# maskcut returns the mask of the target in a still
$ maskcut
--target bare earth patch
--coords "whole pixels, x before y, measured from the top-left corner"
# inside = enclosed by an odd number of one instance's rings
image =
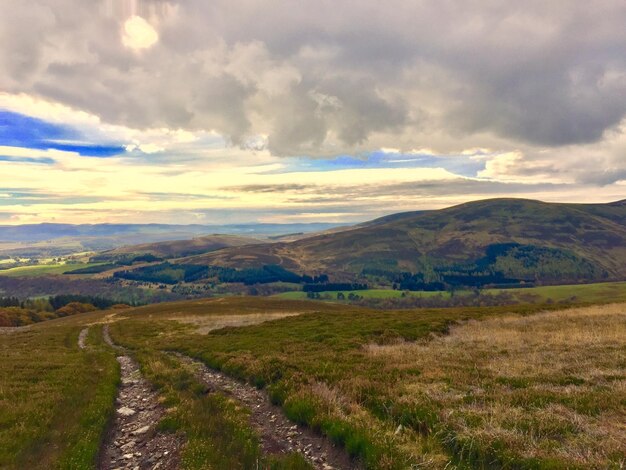
[[[116,312],[116,313],[107,314],[102,318],[96,321],[89,323],[87,323],[88,326],[99,325],[104,324],[104,325],[128,319],[128,317],[122,316],[120,316],[120,314]]]
[[[398,387],[398,400],[403,403],[437,409],[440,418],[463,442],[474,442],[485,450],[502,445],[524,459],[543,459],[574,463],[587,468],[607,468],[626,464],[626,305],[618,304],[543,313],[527,316],[514,315],[469,322],[452,328],[450,334],[422,342],[366,346],[367,353],[399,369],[420,369],[420,374]]]
[[[237,327],[253,325],[279,319],[303,314],[308,312],[266,312],[268,313],[217,315],[210,315],[174,316],[170,319],[184,323],[193,325],[197,327],[197,333],[206,334],[212,331],[226,327]]]

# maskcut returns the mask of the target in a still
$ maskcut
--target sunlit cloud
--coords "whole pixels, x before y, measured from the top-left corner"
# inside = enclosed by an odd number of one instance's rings
[[[163,222],[190,223],[331,221],[338,222],[357,222],[396,211],[438,208],[472,199],[516,195],[552,200],[574,200],[582,198],[581,186],[560,178],[549,178],[549,168],[539,183],[536,174],[543,166],[539,160],[534,165],[522,151],[505,152],[482,148],[469,148],[448,155],[424,148],[405,152],[391,147],[356,155],[342,155],[330,158],[288,158],[275,156],[266,148],[238,147],[214,132],[162,128],[140,130],[101,123],[98,118],[67,109],[61,110],[67,121],[41,119],[55,106],[29,98],[11,99],[5,96],[5,103],[12,105],[5,112],[5,121],[16,116],[4,129],[15,129],[21,123],[35,124],[16,133],[0,133],[9,145],[0,146],[0,184],[3,208],[14,216],[5,217],[7,223],[28,223],[41,221],[92,222]],[[124,151],[101,160],[81,153],[86,148],[102,146],[105,142],[116,142]],[[625,187],[620,183],[593,191],[598,200],[617,200]],[[81,142],[70,149],[56,145],[70,137]],[[36,118],[13,113],[29,109]]]
[[[158,40],[158,33],[145,19],[139,16],[133,16],[125,21],[123,28],[122,42],[124,46],[136,50],[146,49],[153,46]]]

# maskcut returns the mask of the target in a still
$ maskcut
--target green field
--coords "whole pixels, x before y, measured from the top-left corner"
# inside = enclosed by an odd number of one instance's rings
[[[369,289],[365,290],[337,291],[324,291],[319,293],[321,298],[318,300],[337,300],[337,294],[342,293],[346,299],[351,293],[364,298],[386,299],[393,298],[401,298],[403,293],[402,291],[387,289]],[[290,300],[307,300],[307,293],[302,291],[291,291],[277,294],[272,297],[276,298]],[[430,297],[440,295],[445,297],[449,297],[451,293],[447,292],[420,291],[422,292],[407,292],[408,295],[419,297]]]
[[[621,302],[626,300],[626,282],[610,282],[608,283],[582,284],[574,285],[547,286],[518,289],[484,289],[481,294],[496,295],[500,293],[510,293],[518,303],[536,303],[540,304],[553,302],[592,303]],[[402,291],[387,289],[370,289],[366,290],[341,291],[346,299],[350,293],[360,296],[366,299],[399,299],[404,295]],[[424,298],[439,296],[443,298],[449,298],[451,294],[449,291],[406,291],[406,295]],[[293,291],[274,295],[275,298],[294,300],[307,300],[307,293],[302,291]],[[318,300],[328,300],[337,301],[337,291],[326,291],[318,293],[322,297]],[[455,295],[469,295],[472,291],[455,290]]]
[[[0,270],[0,276],[19,277],[39,277],[49,275],[60,275],[70,271],[98,266],[103,263],[77,263],[75,264],[54,264],[44,265],[24,266],[12,268],[4,270]]]
[[[510,293],[521,302],[528,301],[542,303],[551,300],[555,302],[566,301],[585,303],[596,303],[619,302],[626,301],[626,282],[609,282],[607,283],[597,283],[591,284],[569,285],[546,286],[523,289],[515,289],[487,290],[488,293],[495,294],[501,291]]]

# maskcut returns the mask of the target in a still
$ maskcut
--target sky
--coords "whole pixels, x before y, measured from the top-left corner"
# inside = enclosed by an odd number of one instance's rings
[[[0,224],[42,223],[219,223],[359,222],[394,212],[441,208],[472,200],[494,197],[516,197],[565,202],[607,202],[626,198],[626,2],[622,0],[570,0],[509,2],[490,0],[348,0],[338,1],[218,0],[1,0],[0,5]]]

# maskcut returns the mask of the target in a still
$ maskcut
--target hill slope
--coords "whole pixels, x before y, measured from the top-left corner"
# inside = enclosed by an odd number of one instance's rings
[[[189,240],[176,240],[125,246],[101,253],[98,257],[104,260],[113,260],[126,257],[138,255],[150,255],[160,258],[177,258],[211,252],[224,248],[241,246],[262,243],[259,239],[234,235],[223,235],[215,234],[196,238]]]
[[[445,273],[455,276],[499,274],[500,278],[535,279],[546,281],[594,280],[626,277],[626,201],[607,204],[561,204],[519,199],[492,199],[473,202],[437,211],[412,212],[385,217],[346,231],[306,238],[290,243],[265,244],[225,249],[213,253],[185,258],[183,263],[216,265],[240,268],[275,264],[302,273],[331,273],[337,280],[374,273],[383,276],[401,272],[422,273],[422,280]]]

